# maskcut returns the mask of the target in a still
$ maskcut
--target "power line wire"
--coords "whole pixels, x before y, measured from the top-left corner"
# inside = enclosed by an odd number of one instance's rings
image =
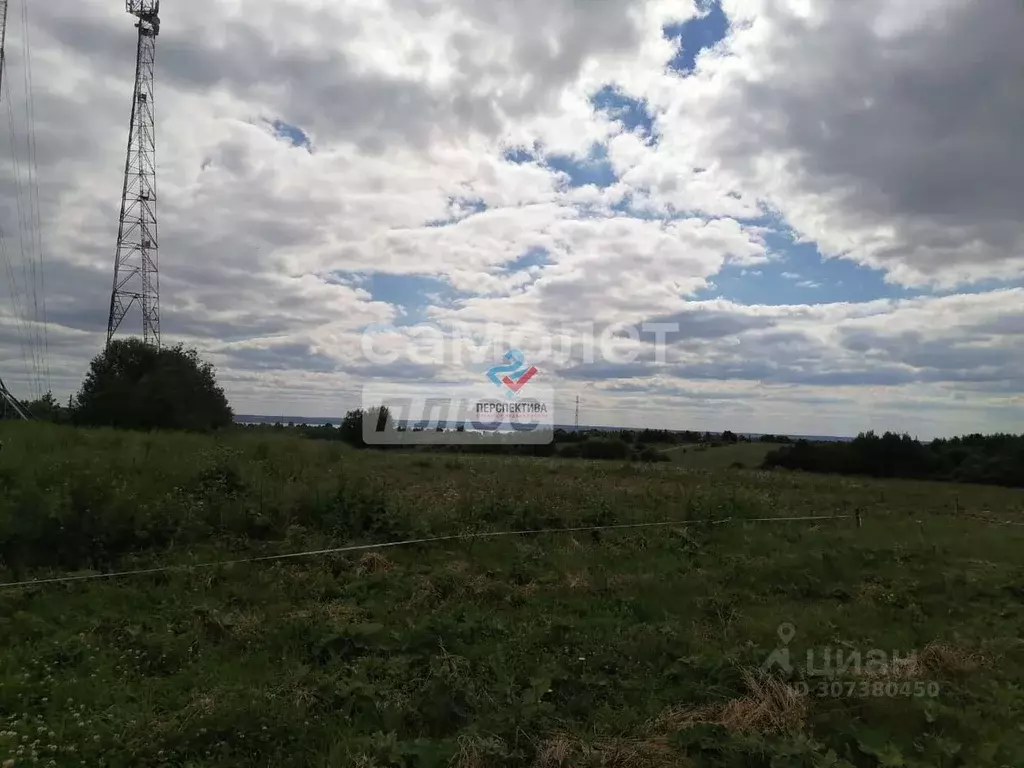
[[[17,287],[15,269],[8,253],[2,227],[0,227],[0,258],[3,262],[7,279],[8,291],[14,311],[13,315],[16,326],[18,340],[26,378],[31,380],[28,349],[25,339],[27,334],[27,330],[20,306],[20,294]]]
[[[14,118],[14,113],[10,98],[6,102],[11,152],[11,162],[14,173],[15,198],[18,229],[18,243],[21,256],[20,268],[23,285],[19,285],[17,276],[18,268],[12,265],[11,284],[14,297],[15,309],[22,323],[21,331],[28,340],[27,346],[32,370],[28,373],[30,385],[34,395],[38,393],[39,373],[38,353],[35,344],[35,335],[29,316],[29,254],[26,250],[25,237],[25,225],[26,217],[22,200],[22,174],[16,138],[17,133]],[[7,82],[7,91],[10,92],[10,82],[6,66],[2,76]],[[24,303],[22,303],[22,292],[24,292]]]
[[[39,270],[38,292],[41,304],[41,316],[37,307],[37,324],[41,319],[42,347],[40,351],[45,375],[46,391],[51,391],[48,348],[48,324],[46,311],[45,270],[42,234],[36,141],[36,130],[34,100],[34,86],[32,74],[32,59],[30,39],[30,26],[28,12],[28,0],[22,0],[22,26],[23,30],[22,43],[24,58],[26,89],[27,134],[28,143],[30,176],[32,188],[30,192],[34,215],[33,230],[35,237],[35,252]],[[36,290],[36,284],[33,280],[34,295]]]
[[[45,320],[45,291],[41,289],[44,280],[41,250],[42,244],[42,229],[35,141],[34,101],[32,91],[28,37],[27,3],[21,0],[21,50],[26,59],[22,78],[25,84],[26,176],[23,172],[13,106],[10,98],[11,80],[5,50],[1,50],[0,91],[6,90],[9,133],[18,233],[18,251],[21,255],[20,264],[16,264],[0,235],[0,253],[4,266],[29,388],[35,397],[42,396],[44,383],[49,390],[48,345],[48,326]],[[2,0],[3,32],[6,33],[8,1]],[[40,310],[40,293],[44,294]]]

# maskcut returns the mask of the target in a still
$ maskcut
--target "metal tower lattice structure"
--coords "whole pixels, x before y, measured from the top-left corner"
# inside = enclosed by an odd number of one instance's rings
[[[0,379],[0,419],[8,418],[9,414],[19,419],[30,419],[29,411],[9,392],[2,379]]]
[[[0,0],[0,83],[2,83],[2,77],[4,66],[5,56],[6,30],[8,14],[8,0]]]
[[[27,413],[16,398],[9,391],[0,377],[0,419],[6,418],[9,412],[22,419],[28,419]],[[6,30],[8,14],[8,0],[0,0],[0,87],[2,87],[5,58]]]
[[[156,207],[155,127],[153,98],[154,86],[155,42],[160,30],[159,0],[126,0],[126,11],[137,18],[138,38],[135,82],[127,151],[107,334],[107,346],[133,306],[141,313],[143,340],[160,347],[160,332],[158,250]]]

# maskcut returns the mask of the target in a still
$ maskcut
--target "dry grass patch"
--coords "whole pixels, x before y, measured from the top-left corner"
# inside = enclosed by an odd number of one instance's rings
[[[478,575],[468,579],[465,583],[465,590],[476,597],[502,595],[506,589],[504,583],[495,580],[485,575]]]
[[[359,560],[356,567],[356,572],[361,575],[380,573],[389,571],[393,566],[391,562],[382,555],[376,552],[367,552],[362,555]]]
[[[927,672],[956,675],[972,672],[988,664],[988,660],[979,651],[972,651],[946,643],[931,642],[916,657],[917,662]]]
[[[882,584],[875,582],[863,582],[857,587],[855,600],[875,603],[880,596],[884,594],[886,588]]]
[[[266,623],[265,615],[255,611],[238,611],[227,614],[224,622],[230,635],[239,640],[248,641],[255,639],[263,633]]]
[[[579,742],[564,734],[559,734],[548,739],[539,747],[534,763],[535,768],[559,768],[568,764],[569,760],[578,752]]]
[[[453,768],[487,768],[495,763],[495,758],[505,755],[507,751],[507,744],[501,739],[496,737],[470,736],[459,736],[458,743],[459,750],[448,763]]]
[[[746,695],[720,704],[695,707],[672,707],[665,710],[651,723],[646,737],[599,739],[592,742],[584,742],[570,735],[558,734],[546,740],[540,747],[534,762],[534,768],[666,768],[686,765],[685,757],[673,749],[667,735],[700,724],[719,725],[732,732],[772,734],[797,732],[804,726],[807,714],[807,697],[794,688],[760,670],[744,670],[743,678],[748,691]]]
[[[943,677],[957,676],[969,673],[988,665],[988,659],[978,651],[973,651],[947,643],[933,642],[920,651],[904,658],[891,656],[887,664],[873,665],[868,663],[861,666],[859,677],[874,680],[898,681],[915,680],[935,675]]]
[[[585,589],[589,587],[590,581],[588,572],[585,570],[574,573],[565,573],[565,579],[566,585],[571,589]]]
[[[283,615],[284,620],[307,620],[311,619],[327,621],[339,624],[344,624],[362,620],[365,616],[365,611],[357,606],[336,600],[321,600],[307,603],[302,607]]]
[[[807,715],[807,696],[793,687],[759,670],[748,669],[743,672],[743,678],[748,690],[746,695],[720,704],[695,707],[671,707],[663,711],[652,724],[652,729],[663,732],[681,730],[700,724],[716,724],[736,733],[748,733],[753,732],[766,734],[798,732],[803,726]]]
[[[541,746],[534,761],[534,768],[678,768],[689,764],[682,755],[671,747],[667,738],[657,737],[646,739],[634,739],[620,738],[600,739],[587,743],[568,735],[560,734],[547,739]]]

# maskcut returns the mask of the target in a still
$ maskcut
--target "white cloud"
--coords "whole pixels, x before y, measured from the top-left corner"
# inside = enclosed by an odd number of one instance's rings
[[[765,0],[757,3],[726,3],[729,13],[750,23],[736,25],[723,53],[705,61],[697,76],[664,95],[665,120],[672,128],[646,164],[666,168],[692,166],[695,155],[713,159],[717,183],[768,203],[825,252],[886,269],[890,280],[907,285],[951,286],[985,278],[1013,279],[1024,274],[1024,171],[1013,128],[1024,113],[1024,92],[1016,85],[1024,60],[1020,37],[1024,30],[1024,13],[1013,3],[974,4],[965,0],[935,0],[925,3],[846,2],[835,0],[801,3]]]
[[[696,4],[655,0],[525,0],[513,4],[417,0],[182,2],[166,5],[156,61],[162,304],[165,339],[196,344],[216,362],[237,410],[329,414],[353,404],[361,378],[376,372],[360,352],[360,328],[402,319],[402,309],[477,332],[498,321],[529,342],[551,332],[679,316],[691,330],[665,364],[562,373],[569,389],[591,380],[587,406],[606,414],[685,426],[776,431],[851,431],[906,411],[934,431],[1002,425],[1015,407],[1013,354],[1020,355],[1020,294],[1010,291],[888,302],[777,307],[699,301],[726,266],[738,266],[745,281],[765,278],[758,264],[781,258],[765,244],[778,216],[827,252],[883,268],[895,283],[948,286],[981,278],[1020,277],[1024,263],[1021,171],[1015,130],[1024,106],[1011,78],[1020,67],[1021,13],[1010,5],[937,0],[913,4],[728,0],[732,31],[720,50],[701,55],[695,75],[684,79],[664,67],[675,51],[661,27],[696,15]],[[33,71],[51,378],[60,397],[72,391],[104,337],[136,33],[120,6],[97,0],[69,5],[32,4]],[[606,188],[570,185],[568,177],[540,164],[507,159],[506,148],[539,146],[544,153],[582,157],[601,142],[620,181]],[[608,84],[647,105],[660,143],[648,143],[590,105],[589,95]],[[461,298],[453,304],[435,296],[387,295],[352,276],[376,273],[440,278]],[[27,387],[16,324],[6,303],[0,310],[0,373],[13,387]],[[14,17],[9,36],[5,98],[12,98],[16,146],[24,148],[22,67]],[[0,219],[10,255],[19,260],[14,166],[0,161]],[[267,121],[294,124],[310,138],[312,152],[280,139]],[[509,265],[534,250],[545,254],[541,264],[510,271]],[[787,272],[812,298],[829,289]],[[645,341],[617,344],[647,354]]]

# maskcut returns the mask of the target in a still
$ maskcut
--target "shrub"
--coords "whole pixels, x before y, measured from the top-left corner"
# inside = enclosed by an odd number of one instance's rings
[[[349,411],[344,418],[339,433],[340,439],[358,448],[367,448],[364,432],[364,425],[374,424],[373,432],[381,432],[388,431],[394,428],[394,423],[387,407],[382,406],[366,410],[358,409]]]
[[[66,423],[70,421],[70,413],[69,409],[61,406],[52,393],[48,391],[46,394],[36,400],[24,403],[26,409],[32,417],[41,420],[56,423]]]
[[[195,350],[178,346],[159,349],[139,339],[132,338],[114,341],[92,360],[89,371],[73,405],[73,419],[76,424],[140,430],[173,429],[202,432],[225,427],[232,423],[233,415],[222,389],[217,385],[213,366],[201,360]]]
[[[637,460],[645,462],[665,462],[670,461],[670,458],[660,451],[650,446],[644,446],[637,452],[636,456]]]
[[[603,459],[624,460],[629,458],[631,446],[617,439],[590,439],[580,445],[580,457],[587,459]]]

